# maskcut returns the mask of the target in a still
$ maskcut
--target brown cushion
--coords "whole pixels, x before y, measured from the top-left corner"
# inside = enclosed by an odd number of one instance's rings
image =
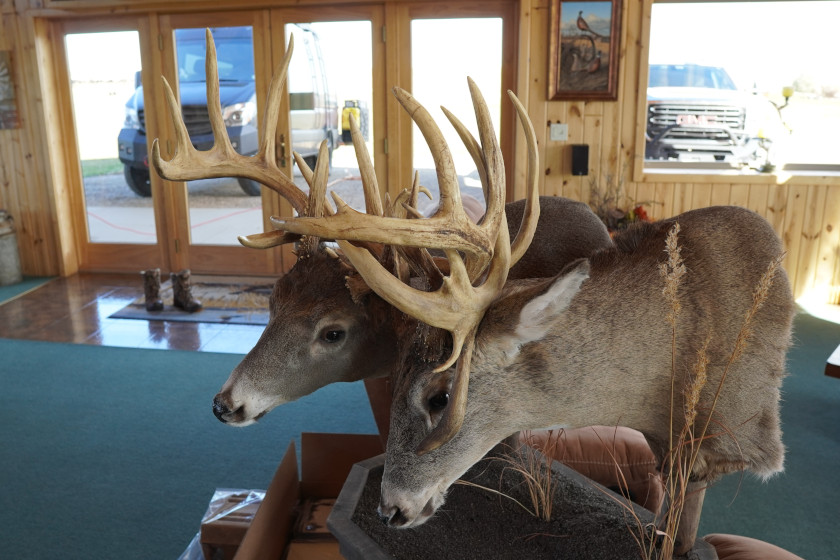
[[[636,503],[652,511],[656,511],[661,503],[664,491],[655,458],[643,435],[638,431],[623,427],[594,426],[575,429],[524,432],[520,434],[520,440],[534,447],[587,477],[605,486],[629,495]]]
[[[763,541],[747,537],[725,534],[709,534],[702,538],[715,547],[719,560],[803,560],[802,558],[779,547]]]

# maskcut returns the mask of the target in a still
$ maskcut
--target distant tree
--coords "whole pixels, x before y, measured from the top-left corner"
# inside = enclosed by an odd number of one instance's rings
[[[813,79],[809,75],[802,74],[794,80],[793,85],[794,90],[803,93],[817,93],[817,87]]]
[[[821,89],[822,96],[828,98],[833,98],[837,97],[840,92],[840,86],[836,84],[832,84],[828,85],[823,85]]]

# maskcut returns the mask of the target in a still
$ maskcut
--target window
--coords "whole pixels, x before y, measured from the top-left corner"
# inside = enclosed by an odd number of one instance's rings
[[[840,51],[840,35],[836,31],[836,22],[840,21],[840,0],[803,1],[656,3],[652,6],[646,120],[645,167],[708,167],[752,173],[769,172],[786,165],[790,168],[840,164],[840,141],[836,132],[840,127],[840,66],[833,60]]]

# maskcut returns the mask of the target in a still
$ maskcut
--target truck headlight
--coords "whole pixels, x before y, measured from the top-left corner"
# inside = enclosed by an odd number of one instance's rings
[[[255,95],[246,102],[233,104],[223,108],[222,114],[226,127],[240,127],[249,124],[255,120],[257,109]]]
[[[125,121],[123,127],[127,129],[141,129],[138,113],[134,108],[126,107]]]

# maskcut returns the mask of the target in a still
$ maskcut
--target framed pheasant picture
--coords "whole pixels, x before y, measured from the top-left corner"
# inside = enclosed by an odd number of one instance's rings
[[[549,93],[549,100],[617,100],[618,63],[620,38],[621,0],[583,1],[551,0],[550,13]]]
[[[10,51],[0,51],[0,129],[18,128],[19,126],[17,107],[15,99],[15,91],[11,66],[11,55]]]

